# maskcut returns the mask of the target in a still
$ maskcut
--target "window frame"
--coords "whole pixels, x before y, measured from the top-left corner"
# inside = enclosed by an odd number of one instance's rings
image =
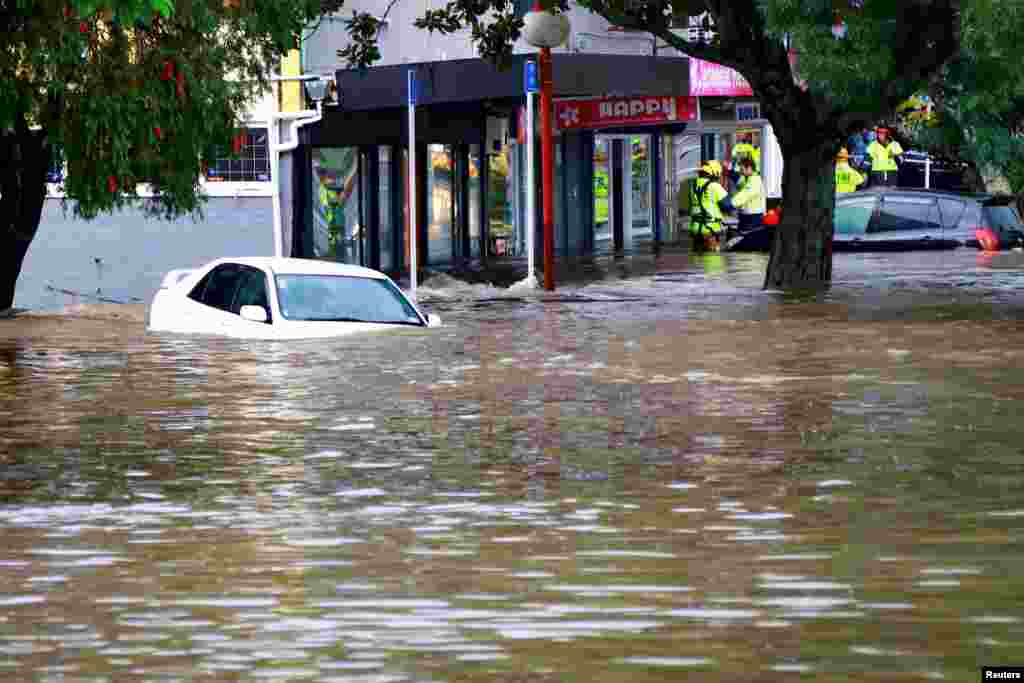
[[[212,160],[203,176],[206,183],[269,182],[273,180],[270,165],[269,129],[264,125],[248,125],[240,129],[245,138],[240,151],[233,155],[221,147],[215,148]]]

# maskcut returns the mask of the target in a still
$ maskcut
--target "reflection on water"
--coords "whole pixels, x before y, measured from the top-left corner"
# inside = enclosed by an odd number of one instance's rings
[[[222,680],[425,681],[700,680],[787,680],[800,673],[817,680],[974,680],[981,664],[1012,664],[1024,645],[1021,436],[1024,257],[982,264],[966,251],[951,254],[836,258],[837,286],[828,294],[788,297],[759,290],[763,256],[665,257],[648,273],[542,293],[425,298],[447,323],[441,330],[290,344],[148,336],[135,324],[105,321],[100,332],[79,324],[0,328],[0,673],[3,680]]]

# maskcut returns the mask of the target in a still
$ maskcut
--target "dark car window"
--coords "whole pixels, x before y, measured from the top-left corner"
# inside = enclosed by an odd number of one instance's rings
[[[236,289],[241,271],[240,266],[233,264],[223,264],[215,268],[200,281],[190,293],[189,297],[204,304],[229,312]]]
[[[883,199],[878,220],[872,225],[871,232],[921,231],[940,230],[938,208],[934,199],[930,198],[902,197],[888,197]]]
[[[939,204],[941,221],[944,229],[952,229],[956,227],[964,214],[969,203],[958,199],[946,198],[939,198]]]
[[[988,226],[998,229],[1002,227],[1006,227],[1014,229],[1020,229],[1021,220],[1014,207],[1007,205],[989,205],[982,208]]]
[[[240,314],[241,307],[247,305],[258,306],[264,309],[267,315],[267,323],[271,323],[271,315],[267,292],[267,278],[262,270],[250,267],[243,267],[238,278],[238,286],[229,312]]]
[[[861,235],[865,234],[877,201],[876,197],[859,197],[855,199],[838,202],[834,212],[834,232],[838,235]]]

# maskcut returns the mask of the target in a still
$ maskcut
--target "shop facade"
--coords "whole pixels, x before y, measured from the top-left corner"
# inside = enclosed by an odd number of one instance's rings
[[[533,188],[527,186],[523,80],[524,55],[515,55],[508,69],[499,70],[479,59],[382,66],[362,72],[342,70],[335,73],[339,103],[326,107],[322,121],[300,130],[300,143],[290,158],[291,255],[360,264],[399,275],[407,271],[412,210],[417,213],[419,262],[423,267],[445,269],[525,257],[527,191],[536,192],[537,230],[542,232],[539,153]],[[682,233],[677,200],[680,188],[706,158],[728,159],[739,133],[751,132],[759,148],[769,148],[770,132],[743,95],[696,95],[691,61],[684,57],[582,54],[553,55],[555,155],[555,258],[566,259],[649,250],[658,244],[676,241]],[[406,84],[408,71],[414,70],[420,86],[416,126],[417,207],[408,206],[409,154]]]

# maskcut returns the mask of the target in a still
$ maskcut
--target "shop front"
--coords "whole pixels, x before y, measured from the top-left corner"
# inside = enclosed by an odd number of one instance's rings
[[[479,59],[372,68],[365,73],[343,70],[336,73],[341,105],[327,108],[322,121],[302,129],[292,176],[292,255],[370,266],[399,276],[408,269],[412,210],[417,212],[419,263],[430,269],[452,269],[526,257],[527,192],[536,192],[538,258],[542,240],[539,138],[533,187],[527,184],[524,96],[522,86],[523,55],[516,56],[511,67],[501,72]],[[771,134],[761,119],[739,120],[750,98],[698,94],[686,75],[694,73],[685,57],[557,54],[554,58],[555,202],[555,256],[564,259],[644,251],[681,235],[677,199],[682,182],[696,172],[702,159],[730,159],[740,135],[750,134],[753,147],[766,148]],[[409,143],[405,89],[407,71],[415,70],[422,88],[417,109],[417,207],[408,206]],[[772,160],[761,154],[766,171]]]

